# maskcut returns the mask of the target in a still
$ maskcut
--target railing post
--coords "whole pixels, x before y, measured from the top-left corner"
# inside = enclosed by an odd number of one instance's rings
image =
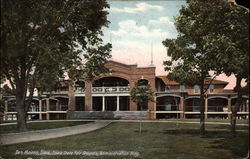
[[[102,111],[105,111],[105,96],[102,96]]]

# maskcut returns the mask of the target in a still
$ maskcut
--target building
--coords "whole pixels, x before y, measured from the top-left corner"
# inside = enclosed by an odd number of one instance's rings
[[[40,97],[34,97],[31,107],[28,113],[30,119],[40,119],[44,120],[53,119],[137,119],[149,119],[172,118],[190,118],[199,117],[199,86],[186,86],[174,81],[169,80],[166,76],[155,76],[155,68],[152,64],[148,67],[137,67],[137,65],[128,65],[114,61],[110,61],[106,63],[106,67],[110,69],[111,73],[104,74],[91,83],[83,81],[77,81],[74,87],[70,86],[68,81],[63,81],[59,83],[56,91],[50,92],[43,92]],[[230,117],[231,111],[231,107],[236,104],[237,94],[232,90],[225,90],[224,88],[228,83],[223,81],[207,79],[205,82],[206,85],[211,84],[205,96],[205,117],[221,117],[226,118]],[[142,112],[140,109],[130,98],[130,89],[134,87],[139,80],[144,80],[150,85],[154,93],[155,101],[157,102],[149,102],[146,108]],[[4,120],[16,119],[15,102],[15,97],[10,97],[5,97],[5,107]],[[244,96],[243,99],[244,103],[237,114],[241,117],[248,118],[249,114],[249,101],[248,96]]]

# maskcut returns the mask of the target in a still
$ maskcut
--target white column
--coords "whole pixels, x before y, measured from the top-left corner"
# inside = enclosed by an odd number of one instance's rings
[[[119,111],[119,105],[120,107],[119,100],[119,96],[117,96],[117,107],[116,111]]]
[[[102,111],[105,111],[105,96],[103,96],[102,99]]]
[[[207,115],[208,109],[208,98],[206,96],[205,101],[205,119],[209,118],[208,117],[208,113]]]
[[[42,120],[42,100],[40,98],[39,103],[39,120]]]

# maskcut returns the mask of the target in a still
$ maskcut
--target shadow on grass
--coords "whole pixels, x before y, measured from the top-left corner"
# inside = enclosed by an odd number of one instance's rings
[[[166,130],[162,132],[161,133],[169,135],[184,135],[199,136],[200,134],[200,130],[198,129],[174,129],[170,130]],[[223,130],[220,129],[216,130],[206,130],[205,132],[205,136],[202,138],[219,138],[230,137],[232,136],[229,130]],[[239,132],[237,132],[237,136],[246,136],[247,133]]]
[[[243,158],[247,156],[249,144],[249,136],[247,132],[237,132],[235,137],[232,136],[229,130],[223,130],[220,129],[216,130],[208,130],[206,131],[206,135],[201,138],[208,139],[209,139],[209,145],[207,148],[218,149],[222,149],[229,150],[231,153],[232,151],[233,158]],[[195,137],[200,136],[200,134],[199,129],[175,129],[171,130],[166,130],[162,132],[161,133],[169,135],[189,135]],[[237,145],[235,144],[236,142],[237,144]]]
[[[249,145],[249,138],[248,134],[244,133],[236,133],[238,134],[234,137],[230,136],[226,136],[226,137],[220,140],[212,140],[214,141],[210,144],[214,146],[210,146],[209,148],[220,149],[230,150],[231,151],[233,155],[232,157],[235,158],[246,158],[247,156]],[[235,144],[236,142],[237,144],[237,145]]]

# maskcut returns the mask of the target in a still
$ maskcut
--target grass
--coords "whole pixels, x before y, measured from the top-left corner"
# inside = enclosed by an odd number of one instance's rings
[[[140,153],[139,157],[127,156],[103,156],[99,157],[89,156],[42,156],[42,159],[72,158],[74,159],[83,158],[102,158],[106,159],[113,158],[122,158],[159,159],[218,159],[241,158],[246,156],[248,148],[248,126],[237,126],[237,137],[231,137],[229,134],[229,126],[225,125],[206,125],[207,135],[202,138],[199,135],[199,124],[152,123],[142,123],[142,134],[139,133],[139,123],[125,122],[114,122],[106,127],[93,132],[60,138],[27,143],[18,144],[0,147],[0,153],[2,158],[26,158],[30,157],[33,159],[40,159],[41,156],[21,155],[15,155],[16,150],[23,151],[27,150],[34,151],[48,150],[69,151],[75,150],[90,151],[135,151]]]
[[[27,125],[28,131],[40,130],[49,129],[64,127],[73,126],[77,125],[86,124],[90,122],[91,121],[56,121],[54,122],[40,122],[28,123]],[[1,125],[0,128],[0,134],[13,133],[17,133],[16,125]]]
[[[206,122],[219,122],[226,123],[230,123],[230,119],[213,118],[212,118],[205,119]],[[197,118],[198,119],[186,119],[188,118],[184,119],[176,119],[172,118],[170,119],[161,119],[159,120],[170,121],[183,121],[187,122],[186,121],[194,122],[198,122],[201,120]],[[236,120],[237,124],[249,124],[249,120],[247,119],[238,119]]]

